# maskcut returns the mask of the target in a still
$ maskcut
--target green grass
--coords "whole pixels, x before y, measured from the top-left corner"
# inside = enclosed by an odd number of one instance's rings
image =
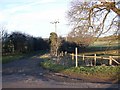
[[[12,55],[2,56],[2,64],[8,63],[14,61],[14,60],[18,60],[26,56],[23,54],[19,54],[17,55]]]
[[[50,60],[45,60],[44,62],[40,63],[41,66],[47,69],[57,72],[67,69],[65,68],[68,68],[62,65],[56,64]]]
[[[118,77],[119,72],[120,74],[120,66],[94,66],[90,67],[86,66],[74,67],[69,67],[53,63],[53,61],[51,60],[45,60],[45,61],[41,63],[41,66],[45,68],[53,71],[58,72],[64,73],[70,75],[75,75],[79,76],[82,75],[94,77],[101,78],[112,78],[117,79]],[[119,79],[120,81],[120,76]]]
[[[114,46],[110,47],[104,46],[105,47],[101,46],[91,46],[87,47],[85,51],[82,53],[87,54],[101,54],[105,55],[103,54],[108,55],[114,55],[112,56],[117,55],[117,57],[119,53],[118,53],[120,50],[120,46]]]
[[[59,71],[57,72],[62,71],[66,71],[78,73],[85,73],[94,74],[98,73],[107,74],[114,74],[120,72],[120,66],[92,66],[90,67],[86,66],[82,66],[75,68],[77,67],[69,67],[57,64],[53,63],[51,60],[47,60],[41,63],[41,65],[45,68],[55,71]]]
[[[103,40],[101,39],[101,40],[98,39],[97,41],[94,42],[93,44],[90,45],[89,47],[86,48],[86,52],[111,51],[111,50],[120,50],[120,42],[118,41],[118,39],[114,39],[114,40],[107,40],[107,39],[106,40]],[[102,41],[101,41],[102,40]]]
[[[120,46],[111,46],[113,47],[105,46],[90,46],[86,48],[88,52],[89,51],[99,51],[112,50],[116,50],[120,49]]]
[[[99,38],[96,40],[95,41],[92,45],[97,46],[115,46],[120,44],[118,37],[113,39],[113,37],[110,39],[105,38],[103,39],[104,38]]]
[[[32,52],[24,54],[14,54],[2,56],[2,64],[5,64],[11,62],[15,60],[17,60],[28,57],[33,56],[37,54],[43,55],[43,54],[47,52],[48,51],[35,51],[37,52]]]
[[[76,68],[75,67],[71,67],[71,68],[65,70],[65,71],[78,73],[79,75],[79,73],[88,74],[99,74],[112,75],[119,73],[120,69],[120,66],[114,66],[116,67],[110,66],[95,66],[89,67],[85,66],[81,66]]]

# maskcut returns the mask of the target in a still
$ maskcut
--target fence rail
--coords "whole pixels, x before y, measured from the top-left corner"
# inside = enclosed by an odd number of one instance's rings
[[[107,57],[101,56],[97,56],[95,53],[94,56],[88,56],[84,54],[80,55],[78,55],[77,51],[77,47],[75,50],[76,53],[74,54],[75,53],[69,54],[73,57],[72,58],[73,61],[75,56],[76,64],[76,68],[78,65],[78,57],[82,57],[84,61],[86,57],[87,58],[93,58],[94,60],[94,65],[96,65],[97,58],[98,59],[109,60],[109,65],[112,65],[112,61],[113,61],[119,65],[120,65],[120,61],[119,63],[115,58],[120,58],[120,56],[111,56]]]

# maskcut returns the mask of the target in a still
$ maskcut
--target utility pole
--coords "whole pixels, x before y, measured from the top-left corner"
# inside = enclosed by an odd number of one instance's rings
[[[55,25],[55,32],[57,35],[57,24],[60,22],[57,20],[53,21],[55,22],[50,22],[50,23]],[[55,56],[59,55],[58,54],[57,51],[58,53],[58,39],[57,37],[56,46],[56,52]]]
[[[50,22],[51,24],[55,24],[55,32],[57,35],[57,23],[59,23],[59,21],[57,20],[53,21],[55,22]]]

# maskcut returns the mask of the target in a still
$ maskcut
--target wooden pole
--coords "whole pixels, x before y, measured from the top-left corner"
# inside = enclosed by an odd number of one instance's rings
[[[75,48],[76,56],[76,67],[78,67],[78,63],[77,54],[77,47]]]
[[[112,65],[112,56],[109,56],[109,65]]]
[[[63,57],[63,50],[61,54],[62,54]]]
[[[84,55],[83,53],[83,62],[85,60]]]
[[[67,51],[65,51],[65,55],[67,55]]]
[[[72,60],[74,60],[74,53],[72,53]]]
[[[94,54],[94,64],[96,67],[96,54]]]

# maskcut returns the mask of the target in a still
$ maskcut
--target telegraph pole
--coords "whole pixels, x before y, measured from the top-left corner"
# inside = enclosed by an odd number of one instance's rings
[[[57,20],[53,21],[55,22],[50,22],[50,23],[55,25],[55,32],[57,35],[57,24],[60,22]],[[56,46],[56,52],[55,56],[57,56],[58,52],[57,54],[58,50],[58,39],[57,37]]]
[[[55,24],[55,32],[57,35],[57,24],[60,22],[57,20],[53,21],[55,22],[50,22],[51,24]]]

